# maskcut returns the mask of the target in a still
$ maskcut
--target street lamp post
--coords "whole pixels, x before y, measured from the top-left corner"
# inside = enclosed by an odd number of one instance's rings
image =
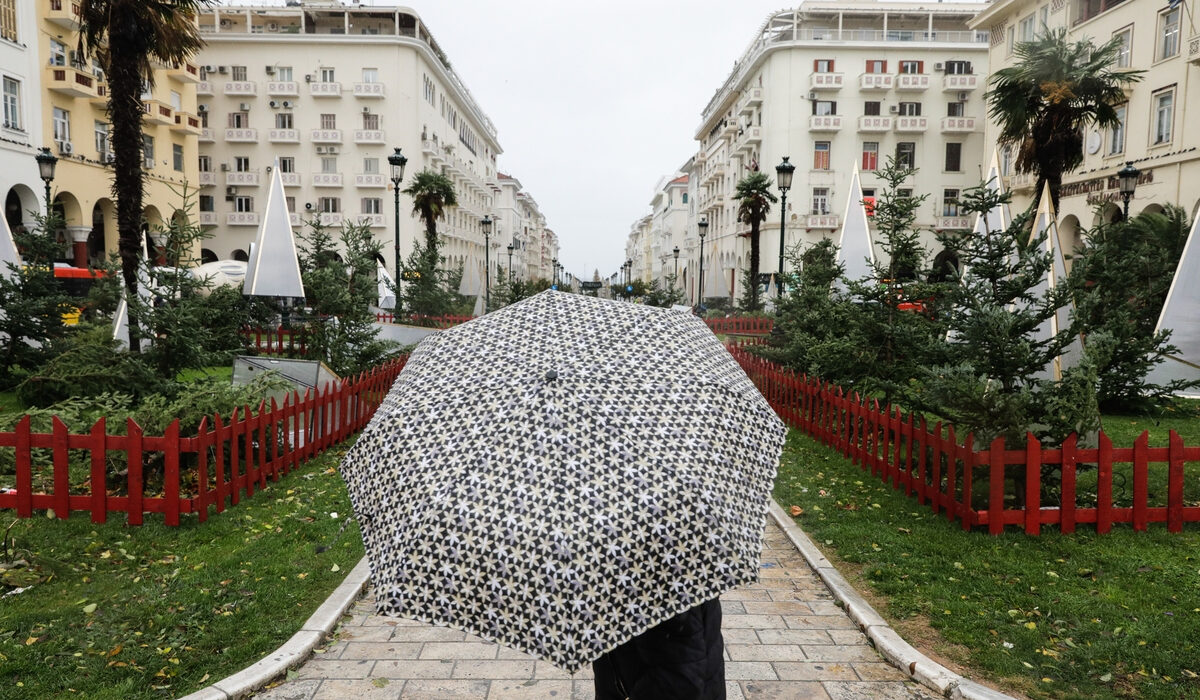
[[[485,239],[485,308],[490,310],[490,236],[492,221],[486,213],[484,218],[481,222],[481,226]]]
[[[558,279],[558,263],[557,258],[552,258],[552,283],[555,289],[557,289]]]
[[[55,171],[58,158],[53,155],[48,147],[43,147],[35,156],[38,165],[40,178],[45,182],[45,197],[46,213],[48,220],[52,214],[51,183],[55,176]]]
[[[674,262],[674,274],[677,283],[678,275],[678,262],[680,253],[680,249],[677,245],[673,250]]]
[[[1128,220],[1129,214],[1129,203],[1134,194],[1140,172],[1129,160],[1122,169],[1117,173],[1119,180],[1119,192],[1123,200],[1123,215],[1125,220]]]
[[[508,256],[508,279],[511,285],[512,277],[512,258],[514,247],[511,243],[507,246]]]
[[[391,180],[394,186],[395,221],[394,242],[394,272],[397,285],[400,278],[401,267],[400,238],[400,185],[403,177],[407,159],[401,152],[400,148],[396,147],[393,154],[387,157],[388,162],[391,168]]]
[[[704,239],[707,233],[708,223],[706,218],[701,218],[697,225],[700,244],[699,255],[699,283],[697,297],[697,306],[703,306],[704,276]]]
[[[776,281],[778,295],[782,296],[782,279],[783,275],[786,231],[786,196],[791,187],[795,165],[789,162],[789,157],[785,156],[780,164],[776,166],[777,178],[777,185],[781,194],[781,218],[780,229],[779,254]],[[752,282],[757,284],[757,280]]]

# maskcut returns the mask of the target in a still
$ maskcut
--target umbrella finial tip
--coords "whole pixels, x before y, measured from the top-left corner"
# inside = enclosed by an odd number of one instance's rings
[[[558,373],[554,370],[549,370],[544,377],[548,381],[555,381],[558,377]]]

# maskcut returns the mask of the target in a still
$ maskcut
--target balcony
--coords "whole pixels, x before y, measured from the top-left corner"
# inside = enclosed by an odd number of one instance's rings
[[[199,142],[204,143],[212,143],[215,141],[213,129],[209,128],[202,128],[199,135]]]
[[[739,153],[743,151],[751,152],[756,147],[760,145],[762,141],[762,127],[744,127],[742,134],[735,140],[735,152]]]
[[[296,129],[270,129],[268,132],[268,141],[278,143],[300,143],[300,132]]]
[[[894,76],[890,74],[878,73],[865,73],[860,75],[860,89],[867,90],[886,90],[891,89],[894,85]]]
[[[226,214],[226,225],[233,226],[258,226],[260,223],[260,215],[256,212],[232,212]]]
[[[49,7],[45,16],[46,20],[72,32],[80,28],[80,4],[69,0],[49,0]]]
[[[215,212],[207,211],[201,211],[199,214],[199,222],[201,226],[218,226],[218,216]]]
[[[841,129],[842,125],[842,117],[834,115],[815,115],[810,116],[809,131],[837,131]]]
[[[872,115],[870,116],[860,116],[858,119],[858,132],[887,132],[892,130],[893,124],[893,117]]]
[[[197,96],[212,96],[214,93],[212,83],[203,79],[196,84],[196,92]]]
[[[384,131],[380,130],[355,130],[354,135],[354,142],[364,144],[380,144],[384,143]]]
[[[341,173],[320,173],[312,175],[312,187],[342,187],[343,183],[343,178]]]
[[[52,66],[47,73],[47,85],[50,90],[75,97],[94,98],[99,96],[99,81],[90,71],[68,66]]]
[[[901,91],[920,91],[928,89],[930,85],[930,76],[926,74],[900,74],[896,76],[896,90]]]
[[[293,81],[268,81],[266,87],[268,96],[299,96],[299,90],[298,83]]]
[[[258,142],[258,136],[257,129],[247,128],[231,128],[225,130],[225,136],[224,140],[227,142],[244,143],[254,143]]]
[[[318,129],[312,131],[310,139],[313,143],[331,143],[338,144],[342,143],[342,131],[337,129]]]
[[[1007,178],[1007,185],[1009,190],[1013,191],[1032,190],[1036,183],[1036,177],[1031,173],[1015,173]]]
[[[810,75],[810,90],[840,90],[843,86],[844,74],[840,73],[814,73]]]
[[[298,227],[302,225],[302,222],[299,214],[297,213],[289,212],[289,221],[292,227]]]
[[[201,82],[199,68],[193,63],[185,62],[177,66],[172,66],[167,68],[167,75],[181,82],[190,83],[197,83]]]
[[[223,93],[228,96],[257,96],[257,83],[253,81],[229,81],[224,83]]]
[[[225,184],[228,186],[237,186],[241,185],[248,186],[256,186],[260,185],[260,176],[258,172],[251,171],[249,172],[226,172],[225,177]]]
[[[320,98],[327,97],[341,97],[341,82],[314,82],[309,84],[310,92],[311,96]]]
[[[343,214],[339,212],[319,212],[318,217],[319,223],[325,226],[342,226],[344,219]]]
[[[189,134],[194,134],[199,135],[201,132],[201,123],[200,118],[187,112],[177,111],[174,116],[174,123],[172,127],[173,130]]]
[[[366,98],[385,98],[385,84],[380,82],[371,82],[369,83],[355,83],[353,87],[353,93],[355,97]]]
[[[935,224],[935,228],[939,230],[967,230],[972,228],[970,217],[962,216],[941,216],[936,218]]]
[[[199,174],[199,183],[201,187],[215,186],[217,183],[216,173],[209,171],[201,171]]]
[[[144,123],[174,126],[175,122],[173,110],[169,104],[156,100],[143,100],[142,104],[144,115],[143,119]]]
[[[366,174],[360,173],[355,175],[355,186],[361,188],[383,188],[387,186],[387,182],[382,174],[376,173],[370,173]]]
[[[385,214],[373,214],[364,213],[357,215],[356,220],[360,225],[365,224],[373,228],[386,226]]]
[[[927,128],[927,118],[914,116],[901,116],[895,118],[895,132],[906,133],[924,132]]]
[[[941,120],[941,131],[944,133],[968,133],[975,132],[976,120],[972,117],[946,117]]]
[[[762,104],[762,88],[754,88],[747,91],[743,101],[739,110],[739,114],[744,115],[752,114],[754,109]]]
[[[978,86],[979,82],[979,76],[972,74],[945,74],[942,79],[942,90],[947,92],[975,90]]]
[[[806,217],[805,226],[809,229],[837,229],[840,225],[840,216],[832,214],[822,214],[820,215],[810,215]]]
[[[106,84],[98,80],[96,95],[89,100],[93,106],[107,111],[108,101],[108,92]]]
[[[297,187],[301,185],[301,178],[299,174],[295,172],[280,172],[280,180],[284,187]]]

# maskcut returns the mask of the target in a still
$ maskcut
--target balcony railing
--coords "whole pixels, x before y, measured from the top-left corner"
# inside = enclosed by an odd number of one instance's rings
[[[214,94],[212,83],[206,80],[201,80],[196,85],[196,94],[199,96],[210,96]]]
[[[841,129],[842,125],[842,117],[834,115],[814,115],[810,117],[810,131],[836,131]]]
[[[89,71],[69,66],[53,66],[48,73],[48,89],[76,97],[92,98],[100,96],[98,92],[100,81]]]
[[[381,173],[360,173],[355,175],[355,186],[362,188],[381,188],[386,187],[387,183]]]
[[[930,84],[930,76],[926,74],[907,74],[903,73],[896,76],[896,83],[895,88],[899,91],[917,91],[929,89]]]
[[[355,130],[354,135],[354,143],[377,144],[383,143],[385,138],[384,131],[375,129],[377,130]]]
[[[144,100],[142,104],[144,115],[143,120],[147,123],[154,124],[175,125],[174,113],[170,105],[156,100]]]
[[[258,186],[260,183],[260,174],[257,172],[226,172],[225,177],[225,185],[237,185]]]
[[[837,229],[840,225],[840,217],[835,214],[821,214],[819,215],[809,215],[806,219],[806,228],[813,229]]]
[[[279,143],[300,143],[300,132],[296,129],[270,129],[268,132],[268,141]]]
[[[310,95],[314,97],[341,97],[341,82],[314,82],[309,84],[310,90]]]
[[[762,96],[763,90],[760,88],[752,88],[746,92],[739,110],[739,114],[751,114],[755,108],[762,104],[763,97]]]
[[[339,212],[320,212],[318,215],[319,222],[325,226],[341,226],[344,220],[343,214]]]
[[[381,82],[371,82],[369,83],[355,83],[353,88],[354,96],[364,98],[385,98],[385,84]]]
[[[942,230],[963,230],[970,229],[972,226],[970,217],[964,216],[941,216],[936,218],[935,228]]]
[[[68,0],[49,0],[49,7],[45,15],[46,20],[71,31],[79,30],[80,26],[80,3]]]
[[[812,73],[810,76],[810,89],[815,90],[837,90],[843,88],[844,74],[840,73]]]
[[[199,137],[199,141],[203,143],[211,143],[215,141],[213,129],[209,128],[202,128]]]
[[[299,96],[299,91],[298,83],[294,81],[269,81],[267,84],[267,94],[271,96]]]
[[[735,152],[740,152],[744,150],[751,151],[762,142],[762,131],[761,127],[744,127],[743,132],[735,142]]]
[[[206,211],[201,211],[199,214],[199,222],[201,226],[218,226],[218,216],[216,212]]]
[[[342,131],[338,129],[318,129],[312,131],[310,139],[313,143],[333,143],[338,144],[342,143]]]
[[[260,215],[256,212],[232,212],[226,214],[226,224],[232,226],[256,226],[260,224]]]
[[[200,83],[200,75],[198,66],[192,63],[185,62],[177,66],[168,67],[167,74],[171,77],[182,82],[196,83]]]
[[[872,116],[860,116],[858,119],[858,132],[884,132],[891,131],[893,125],[893,121],[892,117],[886,116],[870,115]]]
[[[224,85],[223,91],[225,95],[232,96],[255,96],[257,93],[257,83],[253,81],[226,81]]]
[[[915,116],[901,116],[896,118],[895,123],[895,132],[924,132],[927,128],[927,118]]]
[[[976,120],[972,117],[946,117],[941,120],[941,131],[944,133],[967,133],[976,131]]]
[[[385,215],[381,214],[373,214],[363,213],[357,215],[356,220],[361,224],[365,224],[371,227],[382,227],[386,225]]]
[[[341,187],[343,184],[343,178],[341,173],[317,173],[312,176],[312,186],[317,187]]]
[[[257,129],[249,128],[230,128],[225,130],[225,142],[258,142],[258,133]]]
[[[197,116],[184,112],[175,112],[173,129],[179,131],[190,134],[195,134],[199,135],[201,131],[201,121]]]
[[[281,183],[286,187],[295,187],[301,185],[301,178],[299,174],[295,172],[281,172],[280,177]]]
[[[201,187],[214,186],[217,184],[217,177],[215,172],[207,171],[201,171],[199,174],[199,183]]]
[[[891,89],[894,85],[894,76],[890,74],[878,73],[865,73],[860,75],[860,88],[866,90],[878,89],[883,90]]]
[[[958,91],[970,91],[976,89],[979,83],[979,76],[972,74],[945,74],[942,80],[942,89],[949,92]]]

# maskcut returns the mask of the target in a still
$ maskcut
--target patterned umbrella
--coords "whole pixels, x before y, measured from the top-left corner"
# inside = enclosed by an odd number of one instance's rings
[[[548,291],[423,340],[341,467],[369,555],[379,613],[453,626],[545,659],[572,672],[653,625],[756,578],[768,502],[786,429],[748,378],[704,323],[688,313]]]

